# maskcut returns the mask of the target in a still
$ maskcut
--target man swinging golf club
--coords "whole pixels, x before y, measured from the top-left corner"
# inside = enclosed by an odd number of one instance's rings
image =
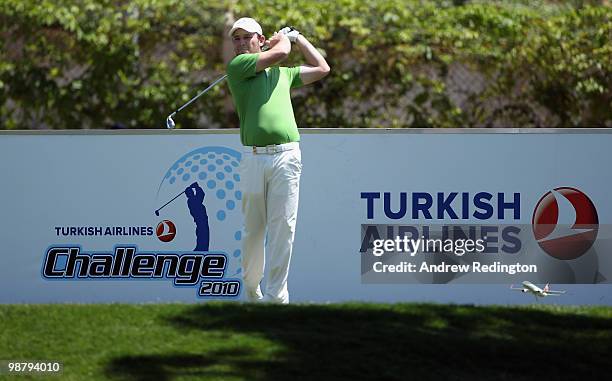
[[[290,99],[290,89],[318,81],[327,75],[330,69],[324,58],[310,42],[296,30],[286,26],[267,41],[260,25],[253,18],[241,18],[234,23],[229,33],[236,55],[227,66],[228,83],[240,121],[240,137],[245,149],[240,168],[242,195],[242,206],[245,222],[242,256],[243,284],[248,301],[289,302],[287,281],[297,217],[300,177],[302,168],[299,144],[300,139]],[[291,51],[293,42],[303,55],[305,64],[297,67],[278,67],[279,63],[286,59]],[[259,286],[264,274],[264,262],[268,270],[264,294]]]

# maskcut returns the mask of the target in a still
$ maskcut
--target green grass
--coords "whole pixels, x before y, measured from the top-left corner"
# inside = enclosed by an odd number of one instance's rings
[[[441,305],[431,304],[299,304],[284,306],[225,303],[208,303],[196,305],[185,304],[103,305],[0,305],[0,360],[55,360],[64,362],[63,380],[319,380],[459,380],[591,379],[608,376],[612,370],[610,351],[612,344],[612,307],[559,307],[546,305],[522,307]],[[35,376],[5,376],[5,379],[42,379]]]

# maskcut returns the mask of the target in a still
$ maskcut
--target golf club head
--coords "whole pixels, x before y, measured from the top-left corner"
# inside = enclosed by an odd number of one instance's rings
[[[157,209],[155,212],[156,217],[157,216],[159,216],[159,212]]]
[[[167,117],[166,124],[168,129],[174,129],[175,127],[175,123],[172,118],[172,115],[171,115]]]

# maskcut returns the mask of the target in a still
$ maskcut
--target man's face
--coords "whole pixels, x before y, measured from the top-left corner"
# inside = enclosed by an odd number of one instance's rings
[[[265,41],[265,37],[261,36],[256,33],[247,32],[243,29],[237,29],[232,36],[232,40],[234,49],[234,53],[237,55],[248,53],[257,53],[261,52],[261,46]]]

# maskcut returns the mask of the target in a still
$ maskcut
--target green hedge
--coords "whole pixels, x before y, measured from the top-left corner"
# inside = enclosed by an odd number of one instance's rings
[[[114,1],[0,0],[0,118],[3,128],[102,128],[118,123],[137,128],[164,128],[165,117],[225,71],[221,50],[226,13],[231,10],[236,18],[247,15],[258,18],[267,34],[287,24],[295,26],[325,53],[333,72],[319,83],[295,92],[294,105],[300,127],[378,127],[533,126],[612,126],[612,7],[584,2],[507,1],[499,2],[384,0],[371,2],[344,0],[331,2],[298,0],[268,0],[255,2],[154,0]],[[212,90],[175,118],[181,128],[236,127],[235,113],[227,110],[228,90],[225,84]],[[452,73],[457,67],[482,81],[477,90],[458,96],[451,87]],[[289,63],[300,63],[299,53],[293,53]]]

